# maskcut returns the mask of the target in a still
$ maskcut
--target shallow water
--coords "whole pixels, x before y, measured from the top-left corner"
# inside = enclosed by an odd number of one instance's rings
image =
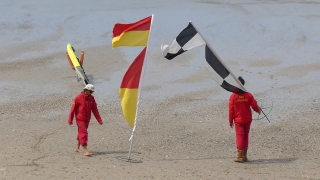
[[[158,90],[143,92],[143,98],[151,98],[156,93],[159,99],[187,92],[192,92],[218,86],[213,80],[188,83],[175,82],[203,71],[208,71],[206,75],[210,78],[210,72],[206,67],[204,56],[204,47],[197,47],[173,60],[178,61],[189,60],[182,67],[163,58],[160,49],[160,44],[170,44],[191,20],[220,57],[236,76],[242,75],[247,81],[246,88],[253,93],[264,93],[276,99],[284,97],[293,103],[303,101],[306,97],[298,97],[291,101],[290,97],[298,94],[285,94],[289,91],[278,89],[291,85],[297,85],[307,83],[315,83],[315,88],[320,86],[316,79],[320,76],[320,71],[316,69],[297,76],[283,74],[287,67],[310,64],[319,62],[320,23],[319,1],[309,1],[303,3],[299,1],[264,1],[242,0],[237,1],[197,0],[178,0],[150,1],[146,0],[130,1],[121,0],[101,1],[96,0],[88,1],[30,1],[0,1],[0,10],[2,18],[0,20],[0,62],[13,62],[65,51],[67,43],[72,43],[77,50],[95,46],[106,46],[106,51],[111,52],[112,29],[115,23],[132,23],[154,13],[154,17],[147,55],[147,66],[145,70],[143,85],[147,87],[154,86],[161,86]],[[102,93],[96,95],[106,101],[108,96],[115,96],[124,72],[120,71],[113,74],[108,82],[103,82],[102,77],[95,79],[97,88]],[[121,51],[126,55],[126,61],[131,62],[142,48],[121,47]],[[221,92],[212,96],[212,98],[225,98],[230,94],[226,92]],[[301,86],[301,92],[308,92],[309,97],[316,96],[318,92],[304,90]],[[157,72],[158,65],[161,61],[163,70]],[[66,62],[61,60],[61,65],[67,66]],[[300,71],[309,71],[308,66]],[[103,91],[106,87],[110,91]],[[3,89],[3,82],[0,86]],[[59,65],[56,61],[55,65]]]

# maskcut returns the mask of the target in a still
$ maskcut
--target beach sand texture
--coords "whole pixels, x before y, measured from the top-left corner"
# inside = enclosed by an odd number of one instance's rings
[[[320,5],[319,1],[275,0],[227,0],[170,0],[157,1],[143,0],[129,1],[121,0],[97,1],[72,0],[67,2],[59,0],[49,2],[37,0],[30,2],[18,0],[0,2],[0,90],[2,97],[0,101],[0,179],[183,179],[320,179],[320,125],[319,121],[320,109],[320,63],[319,59],[320,55]],[[248,154],[249,162],[239,164],[232,161],[236,157],[235,134],[228,124],[228,100],[231,93],[222,89],[211,77],[211,70],[207,67],[204,57],[204,46],[198,47],[187,52],[170,61],[165,59],[160,50],[161,44],[170,44],[187,25],[191,20],[220,57],[236,76],[242,76],[246,81],[245,87],[255,96],[261,106],[266,107],[273,103],[273,109],[269,115],[270,123],[266,120],[254,120],[252,124]],[[134,138],[131,159],[128,163],[129,140],[132,130],[123,117],[118,94],[119,87],[123,76],[130,64],[142,49],[142,47],[129,47],[111,48],[112,29],[115,23],[132,23],[152,14],[154,15],[140,100],[136,132]],[[76,73],[70,68],[66,58],[66,47],[68,43],[72,44],[79,58],[81,49],[85,52],[84,69],[96,90],[94,94],[104,123],[101,127],[93,116],[89,127],[89,149],[93,154],[90,158],[75,152],[77,125],[68,126],[67,120],[73,98],[82,91],[83,84],[76,81]]]

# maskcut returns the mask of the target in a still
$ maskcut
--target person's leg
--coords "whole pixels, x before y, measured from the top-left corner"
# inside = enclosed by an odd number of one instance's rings
[[[235,123],[236,139],[236,143],[238,151],[238,157],[233,161],[238,162],[243,162],[243,155],[244,143],[243,145],[244,137],[244,126],[241,124]]]
[[[78,141],[76,148],[75,152],[76,151],[77,152],[81,152],[80,147],[80,142]]]
[[[88,126],[88,123],[79,123],[78,126],[78,133],[79,141],[81,145],[82,146],[84,151],[84,155],[88,156],[92,154],[92,153],[89,152],[87,148],[88,134],[87,130]]]
[[[83,147],[84,151],[84,155],[87,156],[89,156],[93,154],[91,153],[87,150],[87,145],[86,145],[84,146]]]
[[[80,144],[79,133],[79,126],[77,122],[78,130],[77,136],[76,140],[77,138],[77,143],[76,147],[75,152],[81,152],[80,148]]]
[[[251,123],[247,123],[249,124],[244,124],[244,136],[243,140],[244,140],[243,144],[244,148],[248,148],[249,140],[249,135]]]
[[[249,141],[249,135],[251,123],[247,123],[249,124],[244,124],[244,140],[243,145],[244,143],[244,161],[245,161],[249,160],[247,158],[247,153]]]
[[[235,123],[236,140],[237,149],[239,150],[243,150],[244,148],[244,128],[243,124],[241,124]]]

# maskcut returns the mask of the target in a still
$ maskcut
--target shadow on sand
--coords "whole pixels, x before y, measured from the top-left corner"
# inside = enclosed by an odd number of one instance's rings
[[[132,156],[129,160],[128,157],[128,156],[117,156],[116,158],[121,161],[125,162],[134,163],[142,163],[142,160],[140,159],[133,159]]]
[[[156,161],[195,161],[210,160],[221,160],[230,159],[233,157],[213,157],[211,158],[186,158],[188,159],[184,158],[172,158],[160,159]]]
[[[299,158],[281,158],[277,159],[262,159],[254,160],[250,160],[247,162],[245,163],[248,164],[269,164],[284,163],[290,163],[298,159]]]
[[[142,163],[142,160],[132,159],[132,156],[129,160],[128,158],[129,152],[127,151],[102,151],[104,152],[98,151],[92,151],[93,156],[98,156],[112,154],[121,154],[121,156],[115,156],[115,158],[121,161],[133,163]],[[131,155],[138,155],[142,153],[138,152],[133,152],[135,151],[131,152]]]
[[[244,164],[270,164],[275,163],[273,164],[280,163],[290,163],[298,159],[299,158],[284,158],[280,159],[266,159],[250,160],[250,159]],[[167,159],[157,160],[160,161],[191,161],[214,160],[220,160],[233,159],[232,157],[218,157],[216,158],[199,158],[181,159]],[[233,160],[231,160],[232,163]]]
[[[94,79],[92,74],[88,74],[87,77],[89,79],[89,83],[94,85]]]

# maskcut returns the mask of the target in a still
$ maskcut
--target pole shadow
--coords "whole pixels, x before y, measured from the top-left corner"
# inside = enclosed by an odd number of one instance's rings
[[[124,162],[135,163],[142,163],[144,162],[140,159],[136,159],[132,158],[128,159],[128,156],[116,156],[117,159]]]
[[[124,162],[137,163],[142,163],[142,160],[141,159],[137,160],[139,159],[134,159],[132,158],[128,159],[128,157],[129,151],[92,151],[92,156],[100,156],[112,154],[122,154],[119,156],[115,156],[115,158],[119,160]],[[141,154],[141,152],[137,152],[133,151],[132,150],[131,155],[137,155]]]

